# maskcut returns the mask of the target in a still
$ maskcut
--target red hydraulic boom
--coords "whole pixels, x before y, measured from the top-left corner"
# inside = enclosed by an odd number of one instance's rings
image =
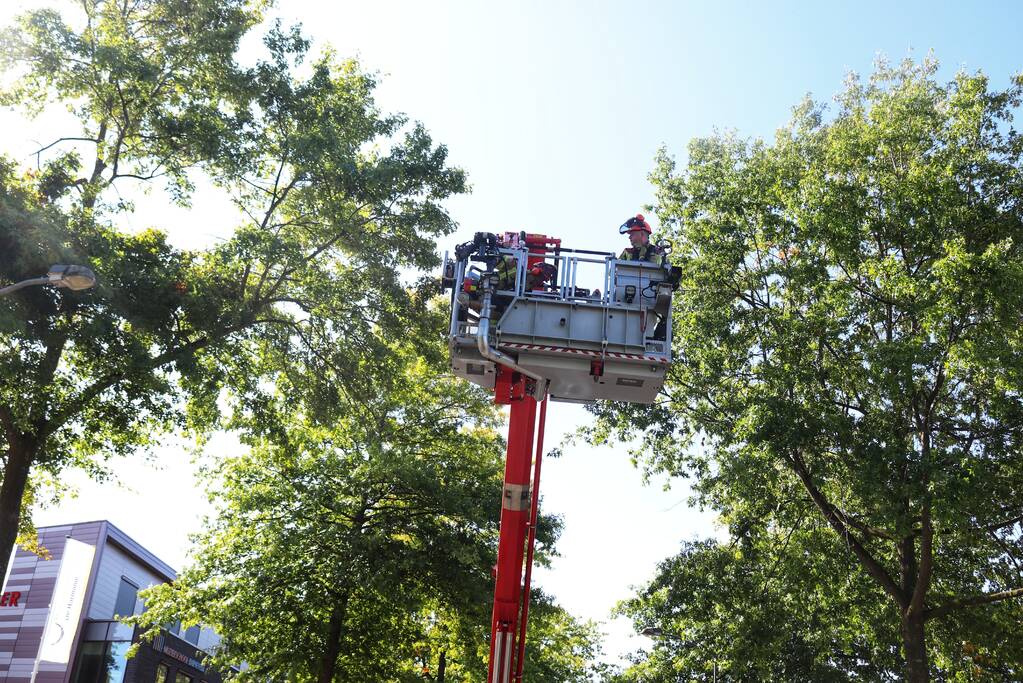
[[[542,442],[538,443],[536,453],[537,471],[531,482],[531,470],[538,401],[524,392],[526,378],[502,366],[495,389],[495,402],[510,405],[510,415],[497,563],[495,569],[495,588],[492,618],[492,632],[488,681],[492,683],[508,683],[521,680],[529,596],[528,581],[523,585],[523,570],[529,578],[529,565],[523,563],[527,556],[531,564],[535,534],[539,470]],[[544,398],[540,412],[545,416],[547,402]]]

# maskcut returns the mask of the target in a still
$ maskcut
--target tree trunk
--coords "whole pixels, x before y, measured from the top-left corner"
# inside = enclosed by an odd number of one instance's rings
[[[19,435],[13,436],[8,433],[8,447],[3,475],[3,481],[0,487],[0,576],[5,576],[11,553],[17,538],[19,528],[22,502],[30,470],[35,454],[35,449],[31,442]]]
[[[904,653],[906,661],[906,682],[911,683],[929,683],[929,665],[925,634],[925,624],[923,615],[913,610],[909,610],[903,614],[901,629]]]
[[[438,683],[443,683],[445,679],[446,661],[446,651],[442,650],[440,653],[439,657],[437,673],[437,677],[436,679]]]
[[[335,607],[330,617],[324,651],[321,660],[318,683],[330,683],[334,682],[337,662],[341,649],[341,639],[347,603],[347,598],[343,598]]]

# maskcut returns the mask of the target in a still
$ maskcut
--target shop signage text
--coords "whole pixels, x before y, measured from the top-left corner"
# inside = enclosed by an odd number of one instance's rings
[[[170,647],[165,645],[163,648],[163,652],[171,657],[196,669],[205,672],[206,668],[203,663],[195,659],[177,651]]]

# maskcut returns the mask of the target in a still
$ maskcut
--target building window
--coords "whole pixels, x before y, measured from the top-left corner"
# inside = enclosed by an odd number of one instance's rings
[[[80,649],[75,673],[71,683],[123,683],[126,666],[126,654],[131,642],[85,642]]]
[[[99,680],[100,675],[104,668],[105,650],[105,642],[86,642],[81,647],[76,668],[76,674],[73,679],[73,683],[94,683]]]
[[[120,583],[113,613],[113,618],[132,616],[134,612],[137,598],[138,586],[122,576]]]
[[[120,641],[108,643],[108,650],[106,658],[106,664],[107,670],[105,679],[101,677],[101,683],[123,683],[127,665],[127,652],[131,645],[131,642]]]
[[[179,671],[176,674],[174,683],[192,683],[193,679],[189,676]]]
[[[197,645],[200,633],[200,626],[191,626],[184,632],[183,639],[193,645]]]
[[[158,664],[155,680],[155,683],[166,683],[168,678],[169,670],[166,664]]]

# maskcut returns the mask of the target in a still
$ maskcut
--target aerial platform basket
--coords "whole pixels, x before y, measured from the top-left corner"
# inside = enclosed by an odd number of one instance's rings
[[[671,276],[668,268],[647,262],[619,260],[613,254],[560,248],[560,242],[541,235],[477,233],[476,240],[457,249],[454,259],[445,258],[444,281],[452,290],[449,344],[452,372],[469,381],[493,390],[500,365],[507,366],[534,380],[534,395],[539,398],[548,393],[553,400],[587,403],[602,399],[651,404],[662,387],[671,359]]]

